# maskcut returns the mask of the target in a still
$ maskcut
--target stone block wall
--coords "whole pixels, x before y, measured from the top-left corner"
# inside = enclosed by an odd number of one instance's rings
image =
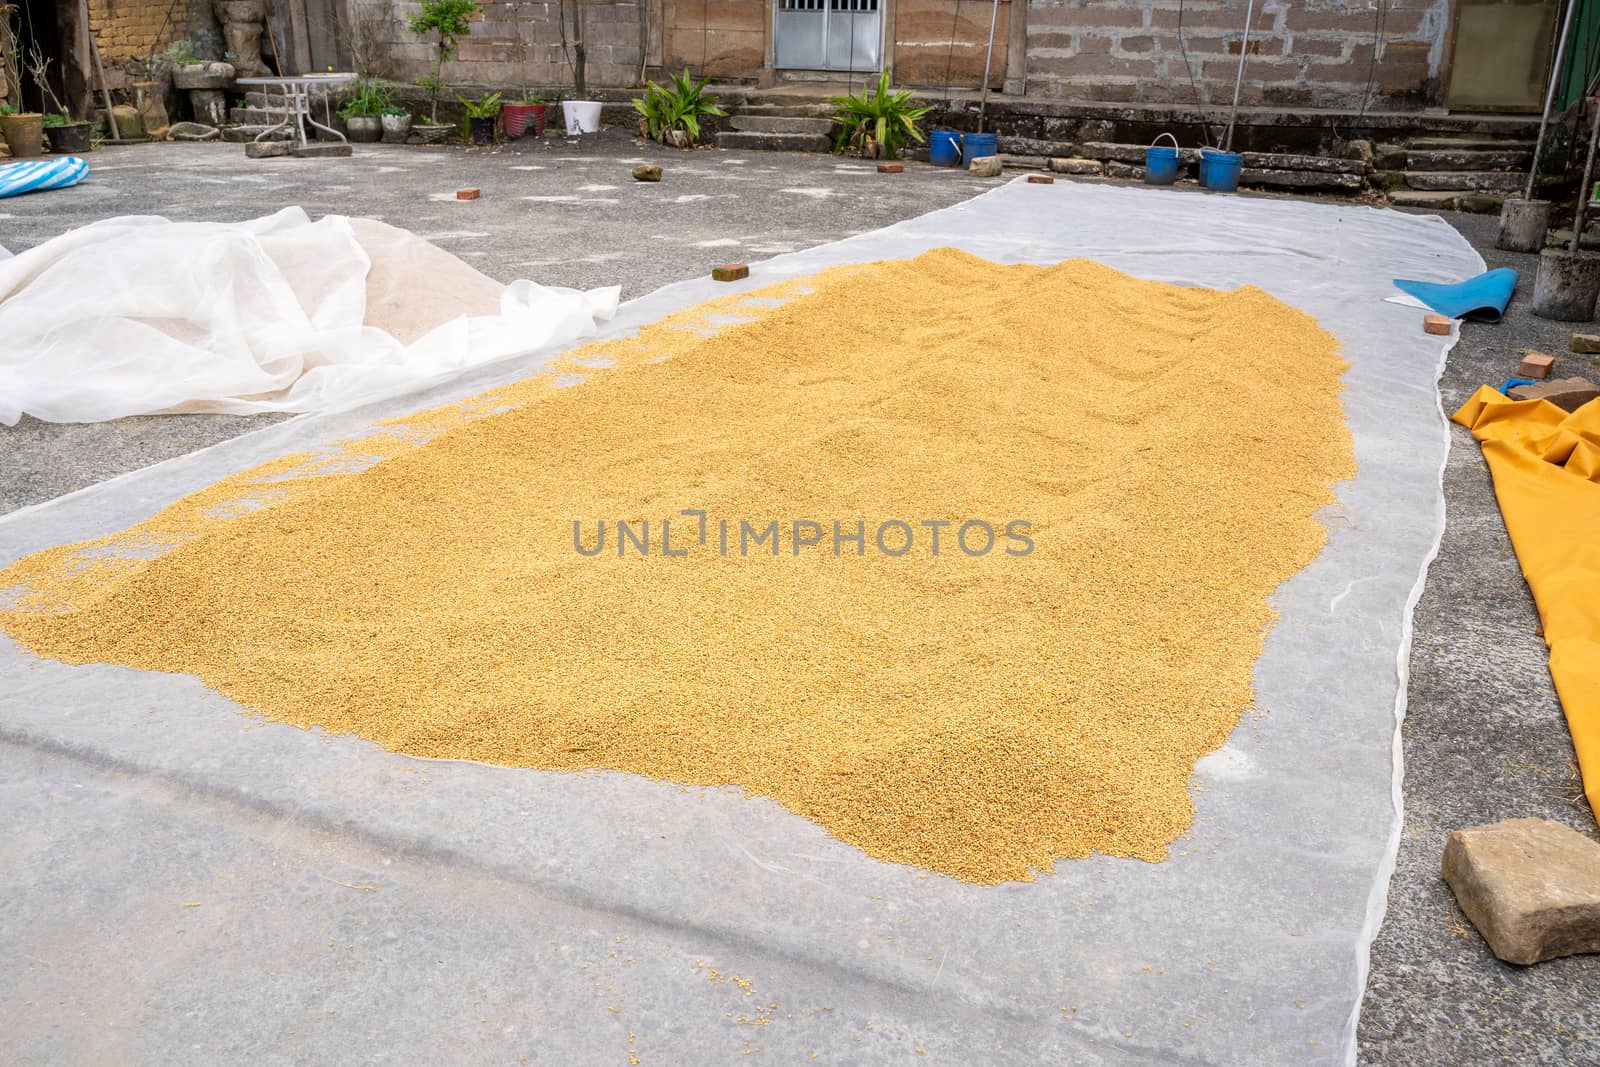
[[[194,40],[197,53],[208,58],[222,58],[220,29],[212,13],[210,0],[103,0],[89,0],[90,22],[109,78],[115,80],[111,69],[124,67],[130,62],[142,62],[180,39]]]
[[[1027,53],[1026,91],[1029,96],[1114,102],[1228,103],[1232,98],[1243,38],[1246,0],[1182,0],[1182,40],[1179,35],[1180,0],[1029,0],[1026,31]],[[1374,0],[1267,0],[1255,4],[1240,100],[1243,105],[1359,107],[1366,96],[1368,108],[1418,108],[1437,98],[1450,14],[1450,0],[1393,0],[1382,5],[1382,38],[1374,48],[1380,5]]]
[[[445,80],[453,85],[510,89],[525,85],[537,88],[572,87],[572,71],[561,45],[560,4],[555,0],[486,0],[468,35],[459,40],[456,58],[445,66]],[[432,34],[419,40],[406,26],[421,5],[413,0],[351,0],[353,24],[360,42],[356,51],[370,72],[410,82],[432,72],[438,50]],[[640,66],[639,5],[636,0],[583,0],[587,57],[586,79],[594,87],[637,85]],[[568,36],[572,34],[572,4],[568,5]]]

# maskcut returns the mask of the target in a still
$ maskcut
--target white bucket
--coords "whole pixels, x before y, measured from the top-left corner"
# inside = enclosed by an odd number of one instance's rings
[[[599,132],[602,103],[597,101],[563,101],[563,111],[566,129],[569,135],[576,135]]]

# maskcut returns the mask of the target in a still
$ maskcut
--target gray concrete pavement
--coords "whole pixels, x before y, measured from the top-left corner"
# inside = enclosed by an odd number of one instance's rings
[[[677,154],[617,138],[579,152],[564,144],[488,152],[369,147],[348,161],[245,161],[236,145],[174,145],[107,150],[95,156],[96,180],[77,190],[0,202],[0,243],[16,251],[93,219],[136,212],[233,221],[298,203],[313,213],[367,214],[415,230],[496,277],[577,286],[622,283],[625,299],[731,259],[757,259],[871,229],[964,199],[993,183],[911,164],[904,175],[879,177],[869,165],[819,157],[717,152]],[[1445,835],[1457,827],[1530,814],[1554,818],[1594,835],[1529,594],[1517,568],[1477,444],[1455,427],[1445,481],[1449,525],[1416,614],[1404,747],[1406,823],[1360,1024],[1361,1063],[1380,1064],[1600,1062],[1600,961],[1579,958],[1519,969],[1498,963],[1458,910],[1437,871]],[[0,513],[236,435],[275,418],[192,417],[127,420],[95,426],[0,428]],[[514,984],[523,965],[508,957],[475,972],[460,961],[460,946],[420,947],[398,938],[393,959],[334,960],[341,938],[376,925],[426,925],[427,916],[409,914],[406,886],[384,894],[290,880],[282,888],[306,901],[307,938],[279,953],[304,976],[353,968],[375,984],[394,972],[417,976],[436,954],[439,979]],[[1447,413],[1480,385],[1509,375],[1523,346],[1563,353],[1568,327],[1533,318],[1525,309],[1534,258],[1493,251],[1494,219],[1449,217],[1491,263],[1523,269],[1525,278],[1505,323],[1466,326],[1440,386]],[[271,842],[241,841],[265,862],[300,871],[308,854],[347,863],[351,886],[375,881],[390,859],[381,840],[355,846],[310,826]],[[94,847],[111,857],[97,885],[31,888],[117,905],[116,866],[141,848],[110,828],[94,842],[52,843],[25,819],[6,829],[33,848]],[[183,948],[183,925],[175,919],[169,957],[149,965],[176,985],[169,1002],[156,998],[167,1033],[181,1035],[182,989],[205,960]],[[178,801],[158,783],[123,782],[108,803],[128,809],[129,824],[152,825]],[[470,989],[459,1018],[440,1031],[439,1055],[471,1047],[472,1015],[499,992]],[[171,896],[199,895],[182,861],[185,829],[175,826],[167,858]],[[250,900],[229,900],[219,930],[247,940]],[[631,160],[648,157],[668,164],[659,187],[631,183]],[[114,1053],[145,1047],[123,1035],[103,1035],[70,1049]],[[358,1005],[299,1003],[307,1027]],[[915,1041],[911,1010],[873,1040]],[[76,1029],[81,998],[51,1007],[55,1027]],[[1600,374],[1600,362],[1568,355],[1561,372]],[[560,965],[608,957],[602,936]],[[549,982],[549,1018],[578,1010]],[[792,987],[820,992],[831,976],[795,973]],[[484,190],[480,201],[458,204],[452,191],[468,183]],[[95,922],[94,908],[73,904],[62,921]],[[48,818],[15,794],[5,810]],[[604,1040],[622,1058],[628,1045],[621,1029]],[[109,979],[104,996],[135,996]],[[484,930],[484,941],[509,941],[506,931]],[[48,982],[48,960],[27,964]],[[484,891],[522,892],[491,880]],[[62,754],[41,753],[25,758],[60,762]],[[652,952],[679,954],[666,940]]]

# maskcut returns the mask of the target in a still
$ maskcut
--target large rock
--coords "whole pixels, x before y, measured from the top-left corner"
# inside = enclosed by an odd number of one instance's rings
[[[976,157],[971,161],[968,171],[971,177],[998,177],[1002,171],[1002,162],[999,156]]]
[[[1073,175],[1101,175],[1104,170],[1104,164],[1098,160],[1087,159],[1072,157],[1053,157],[1048,160],[1048,168],[1051,172]]]
[[[1443,875],[1465,912],[1497,956],[1508,962],[1526,965],[1565,955],[1600,952],[1600,844],[1565,826],[1549,820],[1529,818],[1513,820],[1452,832],[1446,844],[1442,865]]]
[[[1581,378],[1571,377],[1544,381],[1534,385],[1513,387],[1507,394],[1514,400],[1544,399],[1571,413],[1585,404],[1600,397],[1600,384]]]
[[[171,71],[175,88],[182,90],[220,90],[229,88],[233,83],[236,76],[235,69],[231,64],[219,61],[204,61],[195,63],[175,65]]]
[[[221,131],[215,126],[192,122],[180,122],[173,125],[168,131],[168,135],[172,140],[187,141],[206,141],[220,139]]]

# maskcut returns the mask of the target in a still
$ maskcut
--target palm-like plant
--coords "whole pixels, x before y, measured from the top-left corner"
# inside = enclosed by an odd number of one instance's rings
[[[700,138],[700,118],[710,116],[726,116],[727,112],[718,106],[714,97],[708,96],[704,90],[710,79],[702,78],[697,84],[687,70],[672,76],[668,85],[647,82],[644,97],[633,99],[633,106],[641,116],[651,139],[663,141],[674,139],[674,131],[684,130],[690,143]]]
[[[879,145],[884,157],[892,160],[908,139],[921,143],[925,139],[917,123],[934,109],[929,106],[913,105],[910,90],[891,91],[890,72],[885,69],[874,86],[864,88],[861,94],[834,98],[831,103],[835,110],[834,118],[841,128],[835,138],[835,152],[850,146],[864,154],[870,154],[871,144]]]

